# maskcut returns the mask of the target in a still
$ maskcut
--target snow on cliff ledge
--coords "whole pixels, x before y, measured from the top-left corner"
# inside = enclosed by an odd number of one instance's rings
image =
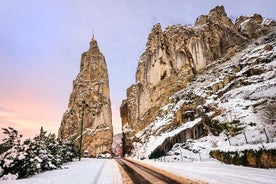
[[[182,94],[191,91],[195,94],[205,99],[205,103],[201,106],[214,106],[222,112],[214,116],[215,112],[208,112],[207,115],[222,122],[229,122],[233,120],[239,120],[241,124],[244,128],[243,133],[233,136],[228,139],[226,135],[222,133],[218,136],[209,135],[198,140],[194,140],[194,147],[199,150],[206,153],[206,158],[209,157],[209,151],[213,149],[233,150],[254,149],[267,146],[267,148],[276,148],[276,129],[275,120],[267,120],[264,116],[265,106],[269,103],[276,103],[276,34],[275,28],[271,33],[266,36],[260,38],[252,43],[245,49],[237,53],[227,61],[218,60],[210,66],[206,66],[206,71],[202,74],[197,75],[194,81],[185,88],[174,95],[170,98],[181,98],[177,102],[168,104],[159,110],[162,112],[166,111],[165,115],[161,113],[159,117],[147,127],[135,135],[141,142],[134,142],[133,156],[140,158],[148,157],[152,151],[158,147],[167,137],[172,137],[184,129],[194,125],[200,121],[200,118],[184,124],[171,131],[161,133],[157,135],[152,135],[152,132],[157,130],[161,127],[169,124],[175,117],[175,112],[184,104],[186,99],[181,99]],[[224,80],[226,76],[231,76],[230,82],[214,91],[214,86]],[[192,159],[198,159],[198,155],[192,154],[186,157],[195,157]],[[247,136],[247,144],[244,136]],[[273,142],[268,144],[265,142]]]

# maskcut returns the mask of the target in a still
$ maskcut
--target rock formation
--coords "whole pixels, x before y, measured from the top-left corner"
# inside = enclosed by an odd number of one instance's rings
[[[136,83],[127,89],[127,99],[123,101],[120,109],[123,127],[124,138],[123,140],[124,152],[130,155],[133,148],[133,142],[137,142],[135,134],[139,132],[155,120],[155,117],[160,113],[159,109],[170,101],[169,97],[176,92],[188,85],[198,73],[200,73],[214,61],[220,58],[226,60],[236,52],[245,46],[251,39],[266,33],[268,24],[273,24],[276,22],[271,22],[263,23],[262,17],[256,14],[250,17],[239,17],[234,25],[228,17],[223,6],[217,6],[206,15],[200,16],[196,21],[194,27],[182,25],[175,25],[169,26],[163,31],[160,24],[154,25],[147,42],[145,51],[141,56],[138,65],[136,75]],[[198,109],[194,109],[197,105],[182,108],[188,108],[192,111],[198,112]],[[179,126],[186,121],[181,121],[171,126]]]
[[[89,50],[81,55],[81,59],[80,72],[73,82],[73,92],[71,93],[67,111],[64,113],[59,131],[59,137],[62,139],[68,139],[75,140],[77,145],[79,145],[80,133],[81,129],[82,113],[83,111],[83,129],[82,152],[86,149],[91,157],[95,157],[97,154],[107,152],[111,153],[112,139],[113,135],[111,110],[109,86],[109,82],[107,68],[105,58],[99,49],[96,41],[93,36],[91,41]]]

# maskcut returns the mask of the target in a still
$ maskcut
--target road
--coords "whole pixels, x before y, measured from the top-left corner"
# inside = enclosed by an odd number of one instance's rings
[[[182,184],[188,183],[190,184],[194,183],[198,183],[191,180],[178,177],[176,178],[177,177],[171,178],[173,177],[171,173],[168,173],[164,174],[164,172],[160,173],[161,172],[154,169],[136,162],[128,159],[115,159],[126,174],[129,179],[123,183],[132,184],[152,184],[150,183],[159,184],[177,184],[184,183]]]

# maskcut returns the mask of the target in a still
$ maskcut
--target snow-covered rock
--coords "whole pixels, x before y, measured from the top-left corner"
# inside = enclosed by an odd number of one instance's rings
[[[175,152],[175,143],[186,144],[186,141],[193,139],[194,144],[199,152],[195,154],[188,155],[189,151],[182,149],[181,153],[185,153],[187,158],[198,159],[200,153],[203,158],[209,158],[209,152],[216,149],[227,150],[238,150],[253,149],[258,150],[259,148],[276,149],[275,116],[266,114],[270,106],[275,107],[276,101],[276,29],[274,24],[264,25],[262,17],[256,14],[252,16],[240,18],[238,25],[242,27],[248,22],[253,21],[259,26],[254,30],[259,32],[253,36],[249,36],[251,40],[248,44],[232,50],[228,50],[228,54],[220,57],[210,63],[206,64],[201,72],[196,74],[187,82],[183,76],[178,76],[177,81],[181,81],[186,85],[179,90],[173,93],[167,100],[160,103],[160,107],[151,108],[143,115],[144,110],[139,112],[136,118],[130,114],[144,105],[139,106],[139,103],[150,103],[143,96],[138,103],[132,108],[131,104],[138,95],[129,93],[132,101],[124,104],[122,107],[125,112],[122,117],[125,122],[132,131],[125,138],[128,142],[127,149],[131,149],[132,156],[139,158],[151,158],[163,156],[167,154],[171,156],[177,154],[178,160],[180,160],[179,151]],[[139,91],[143,93],[148,93],[147,88],[140,83]],[[211,134],[215,128],[220,129],[218,137]],[[172,26],[166,30],[174,28],[181,31],[181,26]],[[151,103],[155,102],[156,96],[151,96]],[[217,126],[225,126],[223,127],[214,127],[213,121],[218,122]],[[231,125],[235,119],[238,125]],[[200,24],[204,24],[205,19],[203,17]],[[162,98],[165,97],[164,93],[160,91]],[[133,120],[137,121],[135,125],[131,124]],[[128,119],[125,115],[133,118]],[[175,78],[170,78],[173,82]],[[154,89],[150,84],[150,89]]]

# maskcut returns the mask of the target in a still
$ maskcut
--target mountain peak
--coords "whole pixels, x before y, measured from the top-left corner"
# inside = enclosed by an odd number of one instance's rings
[[[94,36],[95,35],[93,35],[90,42],[90,49],[95,49],[93,48],[99,49],[98,46],[98,44]]]
[[[226,12],[224,6],[216,6],[215,8],[211,9],[208,15],[202,15],[198,17],[195,23],[195,26],[200,26],[206,24],[211,24],[209,23],[216,24],[217,24],[221,26],[225,26],[233,30],[237,31],[236,27],[235,26],[232,22],[230,18],[228,17]]]

